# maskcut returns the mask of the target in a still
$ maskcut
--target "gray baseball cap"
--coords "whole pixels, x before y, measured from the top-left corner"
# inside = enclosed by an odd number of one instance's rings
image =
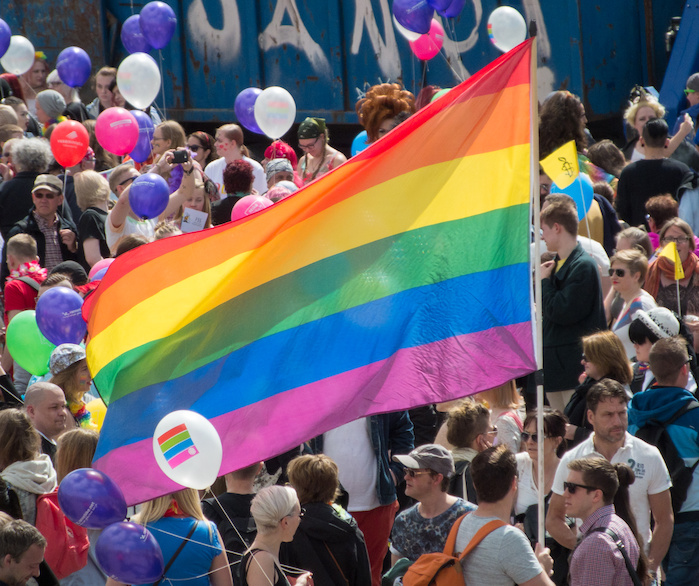
[[[455,471],[453,456],[447,449],[440,445],[434,444],[425,444],[413,450],[407,455],[394,455],[393,459],[408,468],[418,469],[422,468],[431,470],[448,478],[454,475]]]

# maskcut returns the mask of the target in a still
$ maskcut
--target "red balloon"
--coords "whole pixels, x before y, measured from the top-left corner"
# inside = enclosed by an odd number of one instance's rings
[[[72,120],[68,120],[60,123],[56,126],[51,135],[50,143],[52,152],[57,162],[64,167],[70,167],[76,165],[85,157],[89,144],[89,135],[87,130],[81,123]]]

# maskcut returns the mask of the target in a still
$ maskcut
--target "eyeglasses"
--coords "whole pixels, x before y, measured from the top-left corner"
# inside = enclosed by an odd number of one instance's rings
[[[199,145],[187,145],[187,148],[191,151],[195,153],[204,148],[203,146]]]
[[[481,435],[496,435],[498,430],[496,426],[493,426],[492,429],[486,431]]]
[[[320,139],[321,139],[322,135],[319,135],[313,142],[309,144],[303,145],[299,143],[299,148],[305,151],[309,150],[315,147],[315,146]]]
[[[539,438],[538,434],[531,434],[527,432],[522,432],[521,434],[521,438],[523,442],[526,442],[530,440],[530,438],[533,442],[537,443]],[[548,439],[554,436],[545,436],[544,439]]]
[[[153,136],[152,138],[152,142],[161,141],[165,140],[165,139],[161,137],[157,137]]]
[[[668,243],[673,242],[677,244],[680,244],[689,242],[690,238],[686,236],[682,237],[664,237],[662,241],[664,243]]]
[[[33,196],[38,199],[43,199],[44,197],[48,200],[51,200],[60,195],[54,192],[48,192],[44,193],[37,191],[38,192],[33,192]]]
[[[610,268],[608,272],[609,272],[609,276],[611,277],[615,275],[621,278],[625,277],[626,273],[626,269],[616,269]]]
[[[131,182],[135,180],[135,177],[130,177],[117,184],[120,186],[122,186],[129,182]]]
[[[689,89],[685,89],[683,90],[685,95],[688,95],[692,93],[696,93],[696,90]]]
[[[305,508],[301,507],[299,511],[298,515],[300,518],[304,517],[304,516],[306,512]],[[284,518],[289,517],[297,516],[295,512],[293,512],[284,516]]]
[[[597,490],[601,490],[596,487],[589,486],[570,482],[564,482],[564,490],[567,490],[571,495],[575,494],[578,488],[582,488],[588,491]]]
[[[585,354],[586,353],[582,353],[582,361],[587,362],[588,362],[588,360]]]
[[[414,469],[406,468],[404,468],[404,471],[405,475],[411,478],[416,478],[414,477],[427,474],[431,474],[431,472],[429,471],[422,471]]]

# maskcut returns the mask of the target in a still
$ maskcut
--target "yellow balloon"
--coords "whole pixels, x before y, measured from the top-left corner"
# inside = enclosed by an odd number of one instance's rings
[[[90,412],[91,416],[91,421],[97,426],[97,430],[100,431],[106,414],[107,408],[105,404],[102,400],[98,398],[93,400],[86,404],[86,409]]]

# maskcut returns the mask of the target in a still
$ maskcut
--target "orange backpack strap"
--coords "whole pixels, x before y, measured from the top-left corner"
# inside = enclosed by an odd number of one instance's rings
[[[463,560],[485,537],[493,531],[508,524],[500,520],[494,520],[489,522],[478,530],[461,554],[458,557],[459,561]],[[466,513],[457,519],[449,533],[444,549],[444,553],[448,555],[455,556],[455,544],[458,531],[463,520],[469,513]]]

